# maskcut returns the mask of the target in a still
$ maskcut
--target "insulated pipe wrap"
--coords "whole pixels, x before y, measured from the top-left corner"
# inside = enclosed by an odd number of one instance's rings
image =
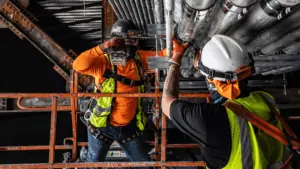
[[[171,57],[172,45],[172,40],[173,24],[173,6],[174,8],[173,0],[165,0],[164,2],[165,10],[166,26],[166,40],[167,52],[167,56],[170,57]]]

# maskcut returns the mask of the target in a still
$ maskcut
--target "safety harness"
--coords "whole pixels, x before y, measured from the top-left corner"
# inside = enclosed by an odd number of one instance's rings
[[[291,129],[286,122],[280,115],[269,100],[262,93],[261,95],[262,97],[265,102],[271,111],[274,115],[281,123],[286,132],[287,133],[285,133],[279,129],[270,122],[267,121],[246,109],[245,107],[236,103],[231,102],[227,102],[223,104],[230,109],[237,115],[247,121],[248,121],[259,129],[266,133],[286,146],[292,153],[290,157],[287,160],[281,167],[281,169],[287,169],[289,166],[294,155],[300,155],[300,141]]]
[[[106,69],[103,75],[104,78],[112,78],[117,81],[121,82],[121,83],[132,87],[135,86],[142,86],[144,84],[144,80],[139,80],[137,81],[129,79],[121,75],[117,74],[117,73],[110,70]]]
[[[99,105],[99,99],[91,98],[89,105],[89,109],[86,112],[84,116],[84,120],[88,130],[96,138],[98,138],[108,144],[111,144],[114,140],[108,137],[100,131],[100,128],[106,127],[106,123],[109,123],[109,117],[112,111],[113,106],[115,101],[115,97],[113,97],[109,105],[104,108]],[[112,70],[108,70],[108,64],[110,63],[109,58],[107,54],[105,54],[107,61],[106,69],[103,75],[106,79],[103,83],[98,85],[103,89],[101,91],[95,84],[95,93],[102,92],[102,91],[106,92],[115,93],[117,86],[117,81],[123,84],[134,87],[135,86],[139,86],[139,92],[144,92],[144,81],[142,78],[142,72],[138,70],[143,67],[139,56],[137,53],[133,60],[140,80],[132,80],[117,73],[117,67],[112,64]],[[141,106],[141,98],[138,99],[138,107],[136,111],[136,124],[139,129],[133,134],[122,140],[116,140],[123,144],[132,140],[140,136],[142,133],[141,131],[143,130],[146,122],[144,119],[144,113]],[[97,127],[90,123],[90,118],[100,118],[103,117],[101,121],[105,124]],[[113,87],[113,90],[106,87],[107,86]]]

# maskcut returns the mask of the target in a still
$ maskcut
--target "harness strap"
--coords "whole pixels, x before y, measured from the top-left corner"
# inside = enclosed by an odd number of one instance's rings
[[[106,69],[103,75],[103,77],[108,78],[113,78],[113,79],[129,86],[140,86],[144,84],[144,80],[141,80],[137,81],[129,79],[123,76],[111,71],[108,69]]]
[[[214,78],[214,77],[223,79],[228,80],[237,80],[237,75],[232,72],[225,72],[227,73],[216,71],[217,70],[213,70],[205,66],[201,63],[199,63],[199,69],[206,74],[207,74],[208,78]]]
[[[212,79],[217,78],[224,81],[239,81],[248,77],[251,76],[253,71],[252,68],[248,67],[243,67],[233,72],[222,72],[211,69],[207,67],[200,62],[198,65],[198,69],[202,71],[209,79]]]
[[[244,107],[241,105],[234,103],[230,102],[226,102],[224,105],[230,109],[236,114],[244,119],[248,121],[255,126],[266,133],[280,142],[285,145],[290,147],[293,151],[299,150],[300,148],[300,142],[297,137],[290,128],[284,120],[275,109],[273,106],[269,106],[272,104],[263,96],[262,96],[272,112],[273,112],[278,119],[281,123],[283,127],[287,132],[288,136],[282,131],[275,126],[253,113],[249,111]],[[281,168],[282,169],[288,167],[294,154],[291,155],[291,156],[285,163]]]

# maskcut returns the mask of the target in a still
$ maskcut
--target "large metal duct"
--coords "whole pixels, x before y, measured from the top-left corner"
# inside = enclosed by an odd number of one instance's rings
[[[296,5],[300,3],[300,0],[262,0],[261,2],[256,4],[252,9],[239,23],[236,28],[230,30],[229,35],[238,40],[242,43],[245,44],[249,43],[250,40],[257,35],[258,32],[271,25],[279,19],[280,19],[284,16],[290,11],[290,7],[294,7]]]
[[[283,35],[289,32],[296,27],[300,26],[300,21],[299,23],[300,15],[300,7],[297,7],[293,13],[285,19],[282,20],[278,22],[267,30],[258,34],[250,43],[246,44],[249,52],[258,50],[269,44],[270,44],[276,40]]]
[[[268,45],[261,49],[261,52],[264,54],[271,54],[275,52],[276,52],[296,43],[298,42],[296,41],[300,41],[300,26],[299,26],[295,28],[286,33],[284,36],[280,37],[274,42]]]
[[[180,23],[179,24],[177,32],[180,39],[180,40],[188,42],[196,38],[196,36],[203,32],[206,25],[206,20],[212,10],[213,5],[215,4],[215,0],[205,0],[201,1],[195,0],[185,0],[184,2],[183,11]]]
[[[218,34],[226,34],[226,33],[231,27],[233,25],[237,23],[257,1],[258,0],[225,0],[218,2],[218,3],[212,15],[215,18],[213,18],[207,33],[206,36],[201,39],[201,43],[200,48],[202,45],[203,47],[206,42],[210,40],[213,35]]]

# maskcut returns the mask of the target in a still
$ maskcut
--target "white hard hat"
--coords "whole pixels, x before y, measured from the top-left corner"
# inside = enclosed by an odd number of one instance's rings
[[[217,74],[228,73],[229,76],[230,72],[234,73],[230,75],[234,76],[235,71],[244,66],[248,66],[250,64],[250,60],[246,51],[244,47],[236,41],[228,36],[220,35],[214,35],[211,40],[206,43],[202,51],[201,58],[201,63],[199,63],[199,68],[202,74],[206,76],[209,76],[215,79],[224,81],[229,80],[222,76],[218,76],[212,77],[212,74]],[[231,80],[237,80],[237,77],[231,77]]]

